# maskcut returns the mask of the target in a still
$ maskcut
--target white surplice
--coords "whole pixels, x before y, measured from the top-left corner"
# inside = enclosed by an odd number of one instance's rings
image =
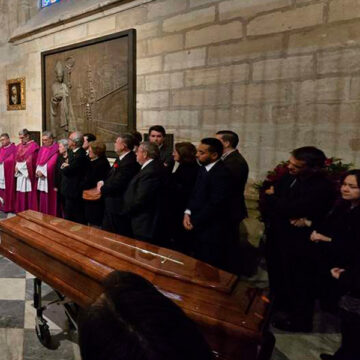
[[[27,166],[26,161],[22,162],[16,162],[17,172],[15,175],[17,178],[16,191],[23,192],[31,192],[31,180],[30,182]]]
[[[47,164],[43,165],[37,165],[36,172],[39,171],[45,176],[41,178],[38,178],[38,181],[37,190],[46,192],[47,194],[48,192],[48,187],[47,170]]]
[[[4,163],[2,163],[4,162],[0,163],[0,189],[5,189],[5,178],[4,167]]]

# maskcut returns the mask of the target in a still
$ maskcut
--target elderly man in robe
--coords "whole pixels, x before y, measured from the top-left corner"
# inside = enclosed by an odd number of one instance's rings
[[[15,180],[14,176],[15,162],[16,147],[15,144],[10,142],[9,136],[6,132],[0,135],[1,148],[0,151],[0,198],[4,200],[0,204],[0,210],[6,212],[14,212],[15,206]]]
[[[16,146],[17,150],[15,158],[16,163],[15,168],[16,186],[16,190],[15,213],[30,209],[38,211],[37,196],[35,170],[39,147],[37,143],[30,139],[29,130],[24,129],[19,132],[20,143]]]
[[[36,165],[36,177],[38,178],[37,187],[39,195],[39,211],[46,214],[56,216],[57,212],[57,194],[55,190],[54,178],[55,176],[55,170],[58,153],[58,144],[54,142],[54,138],[51,132],[45,131],[42,135],[42,142],[43,146],[40,148]]]

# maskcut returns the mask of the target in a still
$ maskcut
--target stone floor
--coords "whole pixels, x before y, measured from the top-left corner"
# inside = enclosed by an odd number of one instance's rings
[[[49,322],[53,343],[53,349],[49,350],[41,345],[35,333],[35,311],[33,307],[33,276],[22,269],[7,259],[0,256],[0,360],[79,360],[80,356],[75,333],[68,330],[68,322],[61,306],[52,304],[45,312],[45,316]],[[273,331],[276,338],[276,346],[271,360],[319,360],[319,353],[326,352],[332,353],[338,348],[340,339],[338,332],[338,323],[336,318],[328,314],[317,311],[314,323],[314,332],[310,334],[295,334],[277,331]],[[246,280],[261,286],[266,286],[267,282],[266,272],[262,263],[257,260],[259,251],[257,244],[243,243],[244,266],[247,270]],[[43,283],[42,292],[44,302],[49,302],[55,299],[55,293],[47,285]],[[0,213],[0,219],[6,216]]]
[[[320,311],[318,305],[314,320],[312,333],[290,333],[271,328],[271,331],[274,333],[276,340],[275,348],[273,353],[272,360],[320,360],[319,354],[326,353],[332,354],[338,349],[340,342],[339,325],[340,325],[338,320],[334,315]],[[267,278],[266,273],[260,265],[256,275],[250,278],[250,281],[256,283],[259,287],[267,283]]]
[[[319,353],[334,353],[338,348],[340,343],[339,322],[336,317],[328,313],[321,312],[317,305],[317,310],[315,315],[312,333],[290,333],[270,328],[275,335],[276,341],[275,348],[273,353],[272,360],[320,360]],[[265,262],[261,255],[260,235],[251,230],[251,235],[247,234],[245,230],[241,237],[243,239],[247,239],[247,241],[242,241],[240,254],[242,254],[240,261],[243,265],[242,271],[244,274],[243,280],[248,281],[252,284],[259,287],[268,287],[268,281]],[[247,223],[252,219],[246,219],[246,227],[251,229],[251,224]]]

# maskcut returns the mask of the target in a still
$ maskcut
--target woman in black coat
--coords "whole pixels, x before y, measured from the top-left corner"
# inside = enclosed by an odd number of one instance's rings
[[[326,250],[330,267],[331,276],[336,279],[338,287],[342,293],[342,296],[339,303],[341,320],[342,343],[340,348],[334,355],[324,354],[320,355],[321,359],[326,360],[351,360],[360,359],[360,348],[358,343],[360,339],[360,225],[360,170],[352,170],[347,173],[342,183],[341,188],[342,201],[336,206],[328,218],[328,228],[325,227],[311,234],[311,240],[325,245],[323,250]]]
[[[190,233],[184,230],[184,228],[182,224],[184,215],[187,205],[195,184],[199,168],[199,166],[196,160],[196,148],[192,143],[188,142],[175,143],[175,149],[173,153],[173,157],[176,162],[171,175],[169,183],[169,187],[171,198],[171,210],[170,233],[174,248],[179,251],[189,254],[191,254],[191,244]]]
[[[110,170],[110,165],[108,160],[105,155],[106,150],[106,146],[103,142],[94,141],[90,143],[89,148],[89,152],[90,164],[82,185],[83,190],[91,189],[96,187],[98,182],[104,180],[107,176]],[[102,223],[103,219],[104,211],[104,204],[103,199],[99,198],[101,199],[94,201],[88,200],[84,200],[85,217],[86,221],[90,225],[94,225],[100,227]]]
[[[65,217],[63,212],[65,200],[62,191],[61,192],[62,186],[62,173],[61,169],[65,166],[62,165],[68,163],[68,140],[66,139],[62,139],[58,141],[59,147],[59,153],[56,164],[55,169],[54,185],[57,192],[57,216],[61,217]]]

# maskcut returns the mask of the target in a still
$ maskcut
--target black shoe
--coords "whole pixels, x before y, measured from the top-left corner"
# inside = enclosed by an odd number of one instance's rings
[[[323,360],[335,360],[335,356],[333,355],[322,353],[321,355],[320,353],[320,358]]]
[[[310,324],[306,324],[293,321],[289,319],[284,319],[282,320],[275,321],[271,324],[277,329],[289,332],[305,332],[307,333],[312,331],[312,325]]]

